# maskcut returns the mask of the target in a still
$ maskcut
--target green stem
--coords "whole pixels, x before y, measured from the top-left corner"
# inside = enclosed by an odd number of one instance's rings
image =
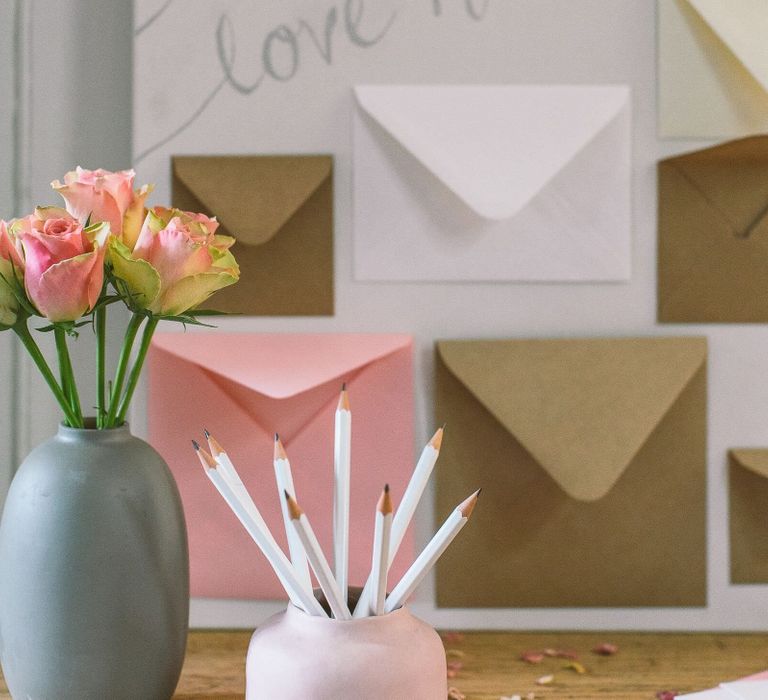
[[[154,333],[160,320],[150,316],[144,330],[140,347],[137,357],[131,372],[124,396],[121,402],[118,414],[118,423],[123,423],[135,391],[151,342]]]
[[[72,427],[83,427],[82,410],[81,411],[80,401],[66,339],[66,331],[58,326],[54,328],[54,334],[59,361],[61,380],[61,384],[63,392],[68,399],[73,412],[77,420],[77,425]]]
[[[106,343],[106,306],[102,305],[96,310],[94,319],[97,343],[97,428],[103,428],[105,419],[105,383]]]
[[[110,395],[110,404],[105,423],[106,428],[115,427],[118,410],[126,374],[136,336],[144,318],[141,314],[134,313],[129,322],[124,338],[123,345],[118,361],[115,377]]]
[[[65,415],[65,419],[68,425],[73,426],[77,426],[77,418],[73,411],[67,398],[64,394],[38,346],[29,331],[26,318],[18,322],[13,329],[16,334],[35,363],[60,406]]]

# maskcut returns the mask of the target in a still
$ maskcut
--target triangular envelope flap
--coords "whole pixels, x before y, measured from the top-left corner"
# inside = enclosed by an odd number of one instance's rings
[[[768,53],[765,46],[765,38],[768,33],[768,16],[765,0],[730,0],[726,3],[721,0],[688,0],[689,4],[693,7],[753,77],[761,84],[764,89],[768,90]]]
[[[702,204],[707,204],[716,209],[715,218],[727,223],[736,238],[748,237],[755,238],[765,217],[768,198],[768,136],[758,135],[726,142],[706,148],[673,156],[660,161],[660,168],[673,168],[681,174],[689,184],[700,193]]]
[[[741,449],[731,449],[729,453],[733,461],[742,467],[760,476],[768,478],[768,449],[750,448],[743,448]]]
[[[474,211],[485,218],[499,220],[515,215],[628,105],[629,92],[627,86],[458,85],[454,86],[406,85],[402,86],[359,86],[354,89],[361,108]]]
[[[411,344],[411,336],[391,334],[285,334],[211,333],[161,333],[154,336],[153,345],[226,380],[273,399],[284,399],[296,396],[335,379],[342,381],[349,375],[378,360]]]
[[[706,359],[706,340],[702,338],[604,338],[590,339],[472,341],[442,341],[438,343],[439,354],[449,370],[530,453],[568,495],[578,500],[594,501],[607,494],[651,433]]]
[[[332,156],[177,156],[173,158],[173,173],[207,209],[209,214],[216,216],[224,228],[242,243],[256,245],[264,243],[271,239],[330,175],[332,168]]]

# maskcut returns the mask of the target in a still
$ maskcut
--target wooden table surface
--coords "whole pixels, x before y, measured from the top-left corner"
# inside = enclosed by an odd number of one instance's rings
[[[518,694],[523,698],[532,691],[537,699],[584,700],[654,700],[658,691],[691,691],[712,687],[721,681],[745,676],[768,668],[768,634],[654,634],[632,633],[516,633],[475,632],[443,636],[449,659],[462,665],[448,683],[463,692],[467,700],[493,700]],[[187,657],[175,700],[241,700],[244,696],[244,660],[250,633],[198,631],[190,635]],[[521,652],[548,648],[574,651],[587,671],[583,675],[565,667],[567,659],[545,658],[540,664],[530,664],[520,660]],[[590,651],[603,642],[619,646],[618,654],[600,657]],[[537,685],[536,680],[546,675],[555,675],[551,685]],[[9,698],[6,690],[0,697]]]

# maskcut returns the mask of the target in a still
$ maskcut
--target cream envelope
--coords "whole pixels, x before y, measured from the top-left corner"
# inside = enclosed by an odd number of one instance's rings
[[[659,131],[662,136],[677,138],[712,138],[740,136],[768,130],[768,53],[765,48],[765,38],[768,33],[768,10],[764,0],[658,0]]]
[[[190,438],[199,438],[206,427],[228,450],[277,540],[285,547],[285,536],[272,462],[274,432],[279,431],[292,463],[297,495],[332,561],[332,494],[334,414],[342,381],[348,383],[353,415],[350,549],[350,582],[361,586],[369,572],[375,505],[385,482],[389,482],[396,500],[404,490],[413,468],[413,411],[412,340],[404,335],[329,334],[293,335],[209,333],[169,333],[156,335],[150,355],[148,417],[150,443],[166,458],[181,490],[189,534],[192,595],[201,597],[275,599],[284,597],[281,588],[260,552],[210,483],[191,450]],[[413,558],[413,545],[410,533],[397,560],[393,577],[398,577]]]
[[[546,281],[628,280],[630,273],[630,100],[627,86],[435,85],[357,86],[353,130],[355,276],[364,280],[459,281],[469,280]]]
[[[621,607],[704,606],[706,602],[706,344],[705,338],[647,337],[439,341],[437,345],[436,416],[450,426],[442,446],[439,468],[436,473],[438,522],[473,484],[484,486],[483,500],[471,523],[437,563],[437,600],[440,607]],[[456,576],[461,571],[478,572],[474,577]]]

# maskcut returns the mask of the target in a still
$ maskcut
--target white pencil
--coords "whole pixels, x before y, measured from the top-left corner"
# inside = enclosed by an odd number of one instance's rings
[[[206,474],[268,560],[293,604],[305,610],[308,614],[327,617],[325,611],[310,590],[305,589],[296,576],[294,568],[277,544],[258,510],[253,514],[247,510],[232,489],[229,482],[219,470],[214,458],[193,441],[194,447]]]
[[[375,590],[370,612],[374,615],[383,615],[384,609],[387,583],[389,546],[392,522],[393,510],[389,487],[386,485],[377,504],[375,520],[371,573],[370,577],[374,580]]]
[[[441,426],[435,433],[423,450],[401,501],[394,516],[392,525],[387,568],[391,567],[397,553],[430,478],[432,472],[438,458],[444,430]],[[354,612],[353,618],[359,618],[367,616],[370,610],[374,584],[373,578],[369,576],[366,582]]]
[[[447,519],[387,598],[384,611],[388,613],[402,606],[420,584],[452,541],[467,522],[477,502],[480,490],[478,490],[458,506]]]
[[[348,590],[349,519],[350,499],[351,428],[351,414],[348,395],[344,383],[335,415],[333,529],[334,541],[334,568],[337,581],[346,606]]]
[[[343,598],[337,582],[323,553],[309,520],[292,496],[286,491],[285,496],[293,524],[298,532],[310,563],[320,586],[325,595],[334,617],[341,620],[351,620],[351,615]]]
[[[307,558],[300,539],[295,529],[292,525],[287,503],[282,494],[286,491],[295,497],[296,493],[289,460],[278,434],[275,434],[274,452],[273,460],[275,475],[290,555],[291,560],[300,581],[311,591],[312,585]]]

